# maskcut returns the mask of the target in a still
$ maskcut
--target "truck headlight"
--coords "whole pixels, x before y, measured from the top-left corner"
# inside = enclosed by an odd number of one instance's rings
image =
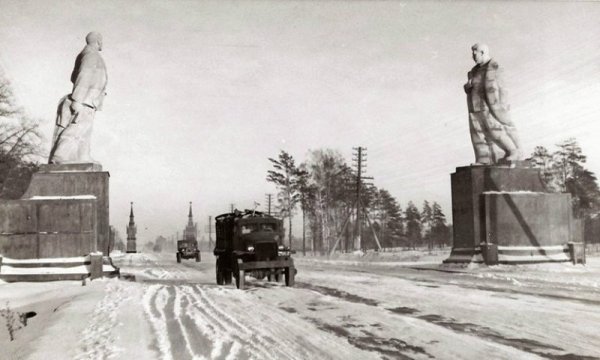
[[[247,249],[247,251],[252,252],[254,251],[254,247],[252,246],[248,246]]]
[[[278,248],[278,250],[284,250],[285,249],[284,245],[279,245]]]

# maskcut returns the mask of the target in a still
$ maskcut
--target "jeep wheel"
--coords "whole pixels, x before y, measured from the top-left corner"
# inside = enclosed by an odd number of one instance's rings
[[[176,255],[177,261],[179,263],[181,263],[181,256],[178,252]]]

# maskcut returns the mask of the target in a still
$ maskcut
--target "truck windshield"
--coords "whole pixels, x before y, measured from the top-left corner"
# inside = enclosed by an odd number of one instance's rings
[[[275,232],[276,230],[276,224],[270,223],[263,223],[265,224],[260,224],[261,231]]]
[[[241,231],[242,235],[247,234],[258,231],[258,224],[245,224],[241,226]]]
[[[261,224],[245,224],[241,226],[241,231],[242,235],[243,235],[259,231],[274,232],[276,231],[276,224],[270,223],[263,223]]]

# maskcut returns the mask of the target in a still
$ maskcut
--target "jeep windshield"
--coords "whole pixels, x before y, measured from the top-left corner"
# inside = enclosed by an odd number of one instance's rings
[[[183,248],[196,248],[196,241],[178,241],[178,245],[177,243],[178,248],[182,249]]]

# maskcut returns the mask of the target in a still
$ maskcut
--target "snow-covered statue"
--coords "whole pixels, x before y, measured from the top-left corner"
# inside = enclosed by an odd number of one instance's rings
[[[472,56],[476,64],[468,74],[468,82],[463,86],[467,96],[471,139],[476,159],[475,165],[484,165],[493,164],[499,161],[506,161],[521,160],[521,147],[517,132],[510,115],[510,107],[507,100],[507,91],[504,83],[503,70],[495,60],[491,59],[488,46],[482,44],[474,44],[472,48]],[[504,152],[504,156],[498,160],[498,147]]]
[[[86,37],[86,46],[77,56],[71,78],[73,85],[72,93],[63,97],[59,103],[57,111],[56,124],[51,151],[48,162],[52,164],[85,163],[93,161],[90,155],[90,147],[92,127],[96,110],[101,110],[107,83],[107,75],[105,63],[100,54],[102,47],[102,35],[97,32],[90,32]]]

